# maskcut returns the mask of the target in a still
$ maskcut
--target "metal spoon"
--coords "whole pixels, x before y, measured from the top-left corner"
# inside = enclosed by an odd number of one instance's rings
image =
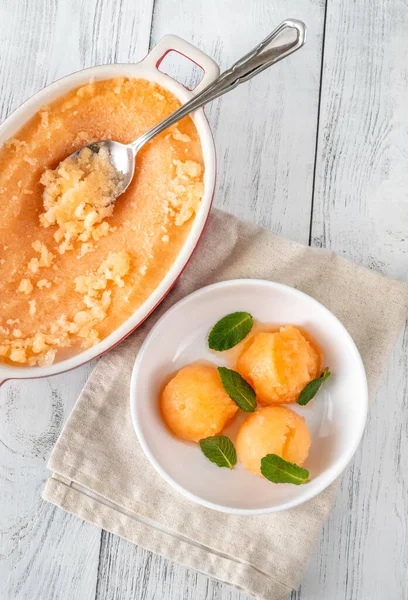
[[[301,48],[306,40],[306,27],[304,23],[298,20],[290,19],[283,22],[268,36],[252,50],[184,105],[133,142],[127,145],[115,141],[107,140],[91,143],[87,147],[97,154],[103,148],[108,150],[111,162],[118,176],[118,185],[116,189],[115,198],[123,193],[130,184],[134,176],[136,155],[141,148],[154,137],[192,112],[236,87],[240,84],[249,80],[256,75]],[[287,30],[296,30],[296,39],[292,42],[268,49],[268,46]],[[83,148],[72,154],[70,158],[75,158]]]

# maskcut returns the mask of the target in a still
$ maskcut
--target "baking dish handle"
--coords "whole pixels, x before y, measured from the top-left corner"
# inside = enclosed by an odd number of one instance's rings
[[[199,84],[192,90],[193,94],[197,94],[216,79],[220,72],[218,64],[206,54],[182,38],[175,35],[165,35],[142,61],[147,66],[158,69],[165,56],[171,51],[175,51],[196,64],[199,68],[203,70],[204,74]]]

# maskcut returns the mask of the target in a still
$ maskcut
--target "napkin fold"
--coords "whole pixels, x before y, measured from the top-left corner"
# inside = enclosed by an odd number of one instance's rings
[[[182,277],[162,304],[138,330],[118,347],[99,361],[84,389],[51,455],[48,466],[53,473],[46,484],[42,497],[63,509],[163,556],[245,590],[264,600],[283,600],[299,586],[318,535],[332,505],[336,488],[335,484],[307,503],[285,512],[253,516],[228,515],[193,504],[162,480],[145,457],[132,426],[129,404],[129,383],[135,357],[146,334],[159,317],[175,302],[194,290],[213,282],[236,278],[259,278],[282,282],[301,289],[328,307],[346,327],[356,342],[364,362],[371,392],[407,314],[408,302],[408,286],[356,265],[330,252],[305,247],[276,236],[266,230],[240,221],[229,215],[214,210],[197,250]]]

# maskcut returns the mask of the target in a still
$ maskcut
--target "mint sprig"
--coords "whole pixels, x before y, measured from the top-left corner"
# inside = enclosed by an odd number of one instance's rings
[[[300,485],[309,482],[309,471],[293,463],[287,461],[275,454],[269,454],[261,459],[261,473],[265,478],[274,483],[288,483],[296,485]]]
[[[225,436],[213,436],[200,440],[200,447],[205,456],[219,467],[226,467],[230,469],[233,469],[237,461],[236,450],[231,440]]]
[[[248,312],[234,312],[224,317],[217,322],[211,330],[208,337],[208,343],[210,348],[217,351],[224,351],[233,347],[243,340],[252,328],[253,324],[253,318]]]
[[[256,407],[256,394],[254,390],[246,380],[237,372],[231,369],[224,367],[218,367],[218,371],[220,376],[223,387],[232,400],[245,412],[253,412]]]
[[[307,404],[316,395],[320,388],[322,384],[331,374],[328,368],[325,368],[323,372],[321,373],[320,377],[313,380],[307,384],[300,394],[297,401],[298,404],[303,406]]]

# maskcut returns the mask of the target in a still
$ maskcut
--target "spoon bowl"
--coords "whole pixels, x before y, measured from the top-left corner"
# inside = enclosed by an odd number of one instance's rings
[[[76,159],[81,152],[86,148],[90,149],[93,153],[98,154],[100,150],[104,149],[108,152],[110,161],[117,175],[116,197],[123,193],[129,186],[133,178],[135,171],[135,151],[132,145],[128,145],[112,140],[97,141],[82,147],[72,154],[69,158]]]

